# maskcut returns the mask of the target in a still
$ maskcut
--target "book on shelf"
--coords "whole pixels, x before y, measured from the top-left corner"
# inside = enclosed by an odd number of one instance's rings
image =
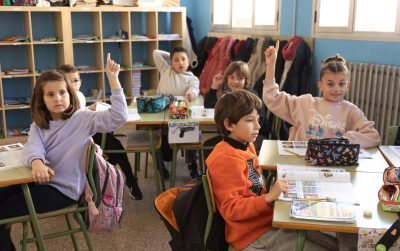
[[[287,180],[289,185],[287,194],[282,193],[279,198],[280,200],[291,201],[294,199],[311,199],[330,198],[339,202],[344,202],[357,203],[354,189],[351,183],[350,173],[345,170],[345,169],[333,167],[329,168],[321,167],[303,167],[277,164],[277,179],[283,180]]]
[[[0,146],[0,171],[17,168],[25,166],[22,161],[22,152],[23,146],[20,142],[15,144],[5,145]]]
[[[292,201],[290,215],[291,217],[301,219],[317,220],[328,221],[353,222],[356,220],[355,211],[355,207],[353,203],[339,202],[335,201],[321,200],[296,199]]]

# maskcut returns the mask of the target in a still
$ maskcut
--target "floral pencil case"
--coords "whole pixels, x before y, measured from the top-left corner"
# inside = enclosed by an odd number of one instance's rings
[[[315,139],[309,140],[305,158],[312,165],[338,165],[342,166],[357,165],[358,163],[358,157],[360,150],[360,144],[350,144],[348,140],[343,138],[328,138],[326,139]]]

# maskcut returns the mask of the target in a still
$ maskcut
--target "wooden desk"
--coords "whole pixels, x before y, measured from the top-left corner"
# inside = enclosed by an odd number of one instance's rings
[[[383,155],[387,162],[389,166],[396,167],[400,167],[400,157],[391,150],[389,146],[379,146],[379,149]]]
[[[38,221],[37,215],[34,207],[28,185],[28,183],[33,182],[32,174],[31,173],[31,169],[27,167],[21,167],[19,168],[0,171],[0,187],[5,187],[11,185],[21,185],[22,189],[27,205],[32,224],[34,235],[37,239],[37,243],[39,250],[45,250],[43,238]]]
[[[261,168],[265,170],[276,170],[277,165],[278,163],[282,164],[298,166],[309,166],[308,162],[303,157],[291,156],[285,156],[279,155],[278,149],[277,140],[264,140],[259,154],[259,163]],[[367,172],[378,173],[382,174],[384,170],[388,165],[385,159],[382,155],[377,147],[366,149],[372,155],[372,159],[358,159],[359,165],[357,166],[345,167],[346,170],[360,172]]]
[[[302,220],[289,217],[291,202],[283,201],[275,201],[273,223],[271,224],[275,227],[305,230],[310,230],[329,231],[349,233],[358,233],[358,228],[389,228],[398,218],[396,213],[385,212],[381,210],[378,204],[378,198],[377,193],[382,184],[382,175],[377,173],[359,172],[351,172],[351,178],[360,206],[356,206],[356,223],[344,223],[323,221],[307,220]],[[368,210],[372,211],[372,218],[363,217],[363,210]]]

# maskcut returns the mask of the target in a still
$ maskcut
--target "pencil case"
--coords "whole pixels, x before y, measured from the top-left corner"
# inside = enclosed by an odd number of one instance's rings
[[[136,99],[138,112],[141,113],[158,113],[166,109],[175,98],[171,95],[158,94],[158,95],[153,96],[137,97]]]
[[[309,161],[310,165],[338,165],[343,166],[358,165],[358,157],[360,150],[360,144],[350,144],[348,140],[343,138],[328,138],[326,139],[313,139],[309,140],[306,153],[304,158]]]
[[[400,182],[400,167],[389,167],[385,169],[383,173],[383,181],[386,185],[395,184],[399,184]]]
[[[381,207],[382,210],[390,212],[400,212],[400,207],[399,186],[396,184],[390,184],[386,185],[383,185],[380,189],[378,193],[379,203]]]

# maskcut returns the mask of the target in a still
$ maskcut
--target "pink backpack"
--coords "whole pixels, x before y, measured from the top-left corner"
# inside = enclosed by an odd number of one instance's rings
[[[107,233],[111,232],[115,229],[120,228],[120,224],[123,211],[123,206],[124,180],[120,170],[106,161],[102,155],[102,149],[97,145],[95,145],[95,160],[93,168],[93,175],[96,186],[97,198],[95,202],[92,200],[93,194],[87,181],[85,188],[85,199],[88,204],[89,209],[88,212],[88,230],[92,233]]]

